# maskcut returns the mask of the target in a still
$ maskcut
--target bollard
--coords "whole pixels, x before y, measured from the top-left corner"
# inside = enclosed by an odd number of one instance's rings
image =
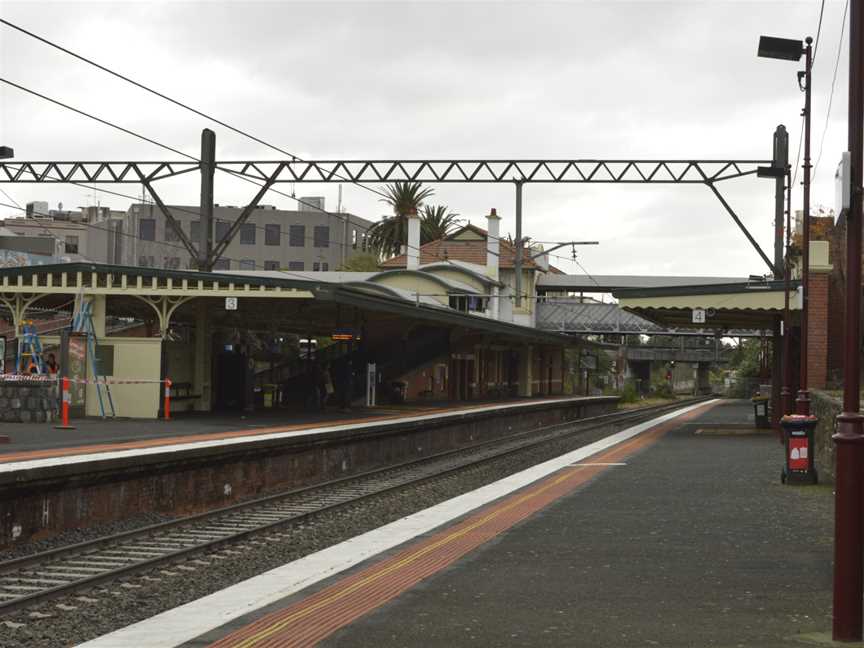
[[[165,382],[164,401],[164,420],[170,420],[170,398],[171,380],[166,378]]]
[[[69,411],[71,403],[70,378],[64,376],[61,380],[61,425],[55,426],[55,429],[75,429],[75,427],[70,425],[69,420]]]

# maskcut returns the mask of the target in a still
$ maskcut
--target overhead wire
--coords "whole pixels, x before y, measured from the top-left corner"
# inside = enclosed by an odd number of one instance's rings
[[[830,116],[833,103],[833,99],[843,44],[845,33],[846,21],[849,5],[849,0],[846,0],[843,15],[841,22],[841,30],[837,50],[828,102],[827,107],[824,128],[820,139],[819,152],[813,168],[813,180],[815,180],[815,176],[822,157],[826,135],[829,127]]]
[[[0,18],[0,23],[5,25],[60,51],[88,64],[173,104],[222,126],[253,141],[290,157],[293,161],[308,162],[298,156],[277,146],[229,124],[181,101],[173,98],[146,85],[96,62],[56,43],[7,20]],[[386,198],[386,194],[366,185],[334,173],[335,177]]]
[[[815,65],[818,48],[820,41],[821,32],[823,20],[825,5],[825,0],[821,0],[821,3],[818,21],[816,37],[815,38],[813,57],[811,65]]]
[[[169,96],[146,85],[65,47],[45,37],[39,35],[5,19],[0,18],[0,23],[100,70],[133,85],[138,88],[228,129],[253,141],[289,157],[294,161],[309,163],[297,155],[234,126],[184,102]],[[333,176],[343,181],[387,199],[387,194],[360,182],[333,172]],[[270,187],[271,191],[313,208],[318,206],[309,203],[305,203],[293,194],[286,194]],[[246,176],[228,170],[220,168],[223,172],[229,173],[250,182],[259,184]],[[193,157],[186,154],[180,153],[187,157]],[[321,210],[328,214],[332,216],[332,213]],[[131,134],[142,137],[127,130]],[[367,233],[372,228],[366,228]],[[156,142],[150,142],[162,146]]]

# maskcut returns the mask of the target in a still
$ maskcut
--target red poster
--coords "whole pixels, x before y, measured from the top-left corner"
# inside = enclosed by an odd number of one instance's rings
[[[791,437],[789,440],[789,450],[790,454],[789,461],[789,468],[793,470],[808,470],[808,441],[807,437]]]

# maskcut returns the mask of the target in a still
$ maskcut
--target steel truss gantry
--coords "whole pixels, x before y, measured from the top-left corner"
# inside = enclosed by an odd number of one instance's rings
[[[210,270],[269,189],[279,183],[352,183],[361,185],[402,181],[430,183],[513,183],[516,188],[516,280],[520,284],[523,241],[521,236],[522,188],[523,183],[629,184],[695,184],[708,186],[774,274],[775,267],[716,187],[716,183],[757,174],[759,165],[772,165],[770,160],[559,159],[555,160],[527,159],[327,160],[310,161],[294,158],[278,161],[215,161],[215,134],[207,128],[202,133],[202,161],[0,161],[0,183],[76,183],[139,184],[145,187],[185,247],[203,270]],[[198,171],[202,176],[202,231],[207,233],[200,249],[188,237],[155,191],[153,183]],[[212,213],[213,175],[216,170],[252,181],[260,186],[258,192],[219,241],[212,242]],[[521,290],[517,284],[516,303],[520,304]]]

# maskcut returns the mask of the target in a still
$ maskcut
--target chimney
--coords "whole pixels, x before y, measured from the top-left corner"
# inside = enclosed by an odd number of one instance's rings
[[[496,209],[492,208],[490,213],[487,217],[487,229],[488,233],[487,240],[487,249],[486,274],[494,280],[499,280],[500,224],[500,218],[497,214]]]
[[[419,268],[420,244],[420,220],[415,210],[414,212],[408,214],[408,235],[406,255],[407,259],[406,269],[411,270],[416,270]]]

